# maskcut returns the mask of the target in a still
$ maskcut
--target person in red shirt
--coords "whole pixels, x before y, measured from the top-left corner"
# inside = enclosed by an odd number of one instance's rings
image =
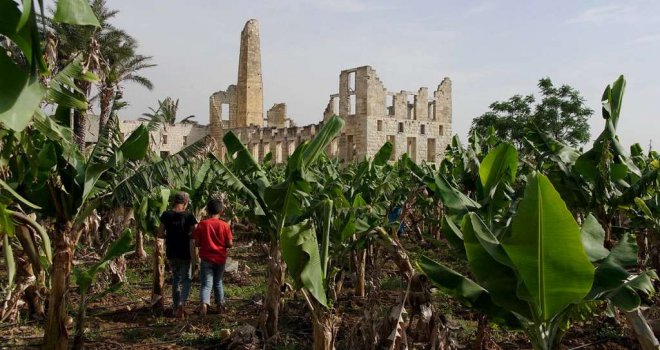
[[[229,224],[219,218],[224,209],[222,202],[216,199],[211,199],[207,204],[207,212],[210,217],[200,222],[195,229],[193,233],[193,237],[199,249],[199,256],[201,260],[200,267],[200,277],[201,281],[200,296],[201,301],[200,314],[205,315],[210,304],[210,299],[211,285],[213,286],[215,301],[219,311],[222,309],[224,302],[224,293],[222,281],[227,257],[227,249],[232,247],[233,236]]]

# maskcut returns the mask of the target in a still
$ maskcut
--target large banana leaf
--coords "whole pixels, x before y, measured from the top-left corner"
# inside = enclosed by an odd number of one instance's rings
[[[57,0],[57,6],[54,17],[54,21],[63,23],[79,25],[92,25],[90,26],[100,27],[100,24],[87,0]]]
[[[443,235],[451,246],[455,249],[459,251],[464,253],[465,248],[464,243],[464,236],[459,226],[454,222],[454,218],[448,215],[443,215],[441,224],[442,226],[442,231]]]
[[[581,301],[591,288],[594,277],[594,269],[583,248],[580,236],[580,228],[555,189],[545,175],[537,174],[531,176],[526,187],[524,196],[513,219],[511,235],[502,241],[503,246],[518,272],[528,293],[519,292],[519,296],[527,299],[535,308],[534,313],[542,320],[550,320],[569,304]]]
[[[464,276],[424,256],[422,256],[417,263],[418,267],[422,270],[432,283],[448,294],[455,297],[465,305],[481,312],[489,317],[493,321],[513,327],[521,327],[522,325],[519,319],[511,312],[497,305],[493,300],[489,292],[478,284]]]
[[[626,267],[631,267],[637,265],[637,246],[635,238],[626,233],[609,254],[596,269],[593,287],[588,296],[594,299],[610,299],[614,304],[623,309],[629,311],[638,307],[642,301],[638,293],[651,294],[654,292],[653,281],[657,279],[656,271],[647,271],[643,272],[638,275],[634,275],[627,271]]]
[[[0,122],[7,128],[17,131],[22,131],[28,125],[46,92],[46,91],[35,77],[31,77],[10,60],[2,49],[0,52],[0,74],[2,77],[0,80]]]
[[[387,164],[390,158],[393,151],[393,146],[388,140],[379,150],[374,157],[372,163],[376,166],[381,166]]]
[[[305,220],[297,224],[284,227],[281,231],[280,240],[281,244],[282,256],[287,265],[289,271],[298,286],[304,287],[322,305],[327,307],[327,299],[324,286],[324,279],[316,234],[313,224],[310,220]]]
[[[510,260],[500,243],[483,222],[475,213],[469,213],[462,228],[466,253],[471,271],[479,282],[489,293],[495,303],[526,318],[531,319],[529,304],[517,298],[518,278]]]
[[[589,214],[582,224],[581,232],[582,242],[586,252],[592,262],[599,261],[607,257],[610,253],[604,246],[605,231],[595,217],[591,214]]]
[[[640,177],[641,173],[639,169],[627,155],[626,151],[620,143],[616,134],[616,130],[620,116],[621,108],[626,82],[624,77],[620,76],[613,84],[607,86],[602,97],[602,114],[605,121],[605,127],[603,131],[595,141],[593,147],[582,155],[576,160],[575,167],[576,171],[583,176],[593,182],[601,175],[601,168],[599,166],[603,159],[612,158],[610,166],[613,169],[610,175],[614,181],[619,180],[628,172]]]
[[[304,152],[303,157],[303,167],[306,168],[316,160],[322,154],[324,150],[342,129],[344,125],[344,120],[336,116],[326,121],[321,129],[309,143]]]
[[[249,198],[252,207],[255,215],[265,215],[266,211],[265,212],[266,205],[263,199],[259,196],[258,196],[249,188],[223,163],[214,155],[211,155],[215,161],[213,163],[213,167],[219,175],[225,186],[236,191],[236,192],[241,193]]]
[[[127,158],[128,160],[135,161],[143,159],[146,155],[149,148],[149,134],[148,130],[145,125],[141,125],[133,131],[129,136],[121,145],[119,148],[123,156]]]
[[[479,169],[479,174],[483,190],[484,196],[491,197],[500,182],[504,181],[508,183],[512,183],[516,177],[518,162],[518,157],[516,149],[511,145],[507,143],[502,143],[489,152],[483,160]]]
[[[442,175],[438,173],[431,181],[427,181],[427,185],[430,190],[432,190],[435,195],[442,200],[443,205],[447,208],[457,213],[464,213],[471,209],[476,209],[481,206],[450,184],[448,180]]]

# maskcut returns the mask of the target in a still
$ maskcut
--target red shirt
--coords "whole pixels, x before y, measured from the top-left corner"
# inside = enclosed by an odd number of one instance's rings
[[[234,239],[229,225],[225,222],[216,218],[209,218],[211,219],[202,220],[197,226],[193,233],[193,237],[196,241],[199,247],[199,254],[202,259],[215,264],[225,264],[227,255],[226,248],[228,243]]]

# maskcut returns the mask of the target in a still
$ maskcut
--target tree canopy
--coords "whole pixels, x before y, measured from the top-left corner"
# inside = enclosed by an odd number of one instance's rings
[[[487,134],[488,129],[492,127],[497,135],[503,139],[509,140],[520,149],[524,148],[524,141],[526,130],[533,129],[539,129],[552,136],[557,140],[575,147],[582,145],[590,139],[589,126],[587,120],[594,112],[584,104],[585,100],[577,90],[568,85],[555,86],[550,78],[539,79],[540,96],[538,100],[534,95],[516,95],[505,101],[496,101],[489,106],[490,110],[472,121],[471,132],[483,135]]]

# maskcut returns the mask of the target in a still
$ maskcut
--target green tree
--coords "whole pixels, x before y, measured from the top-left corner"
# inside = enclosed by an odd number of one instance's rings
[[[110,22],[118,14],[118,10],[113,10],[108,7],[105,0],[95,0],[90,3],[94,15],[98,18],[99,27],[74,25],[48,20],[50,34],[56,43],[55,70],[63,68],[76,58],[81,57],[85,69],[98,75],[101,79],[99,83],[100,109],[100,129],[108,118],[115,88],[123,81],[132,81],[150,89],[152,85],[150,81],[144,77],[136,74],[139,70],[153,66],[150,62],[151,57],[136,54],[137,43],[129,34],[122,30],[113,26]],[[81,149],[85,144],[85,133],[87,129],[87,109],[75,108],[74,113],[74,133],[76,137],[76,141]],[[87,96],[92,89],[92,83],[85,80],[76,80],[76,87]]]
[[[588,118],[593,114],[592,110],[584,105],[585,100],[578,91],[568,85],[554,86],[550,78],[544,78],[539,80],[538,86],[540,90],[540,102],[536,103],[538,99],[533,95],[516,95],[505,101],[496,101],[489,106],[490,110],[472,121],[471,131],[481,135],[487,135],[489,129],[493,128],[499,137],[513,142],[519,150],[523,150],[526,144],[525,139],[526,130],[537,128],[551,135],[557,140],[575,147],[583,144],[590,139],[589,127],[587,123]]]
[[[178,109],[179,100],[177,99],[175,100],[170,97],[166,97],[163,101],[158,100],[158,109],[149,108],[150,112],[144,113],[141,115],[144,116],[137,119],[143,121],[153,121],[165,124],[172,125],[176,124],[176,120]],[[185,122],[190,122],[192,121],[190,117],[184,119]]]
[[[124,42],[114,47],[108,47],[115,50],[104,54],[106,57],[106,66],[103,73],[103,77],[99,89],[99,135],[105,125],[112,110],[112,104],[116,102],[117,97],[121,97],[121,84],[128,81],[144,87],[151,91],[153,84],[147,77],[138,74],[139,71],[147,68],[154,67],[155,64],[150,63],[152,56],[144,56],[136,53],[137,47],[136,41],[126,35]]]

